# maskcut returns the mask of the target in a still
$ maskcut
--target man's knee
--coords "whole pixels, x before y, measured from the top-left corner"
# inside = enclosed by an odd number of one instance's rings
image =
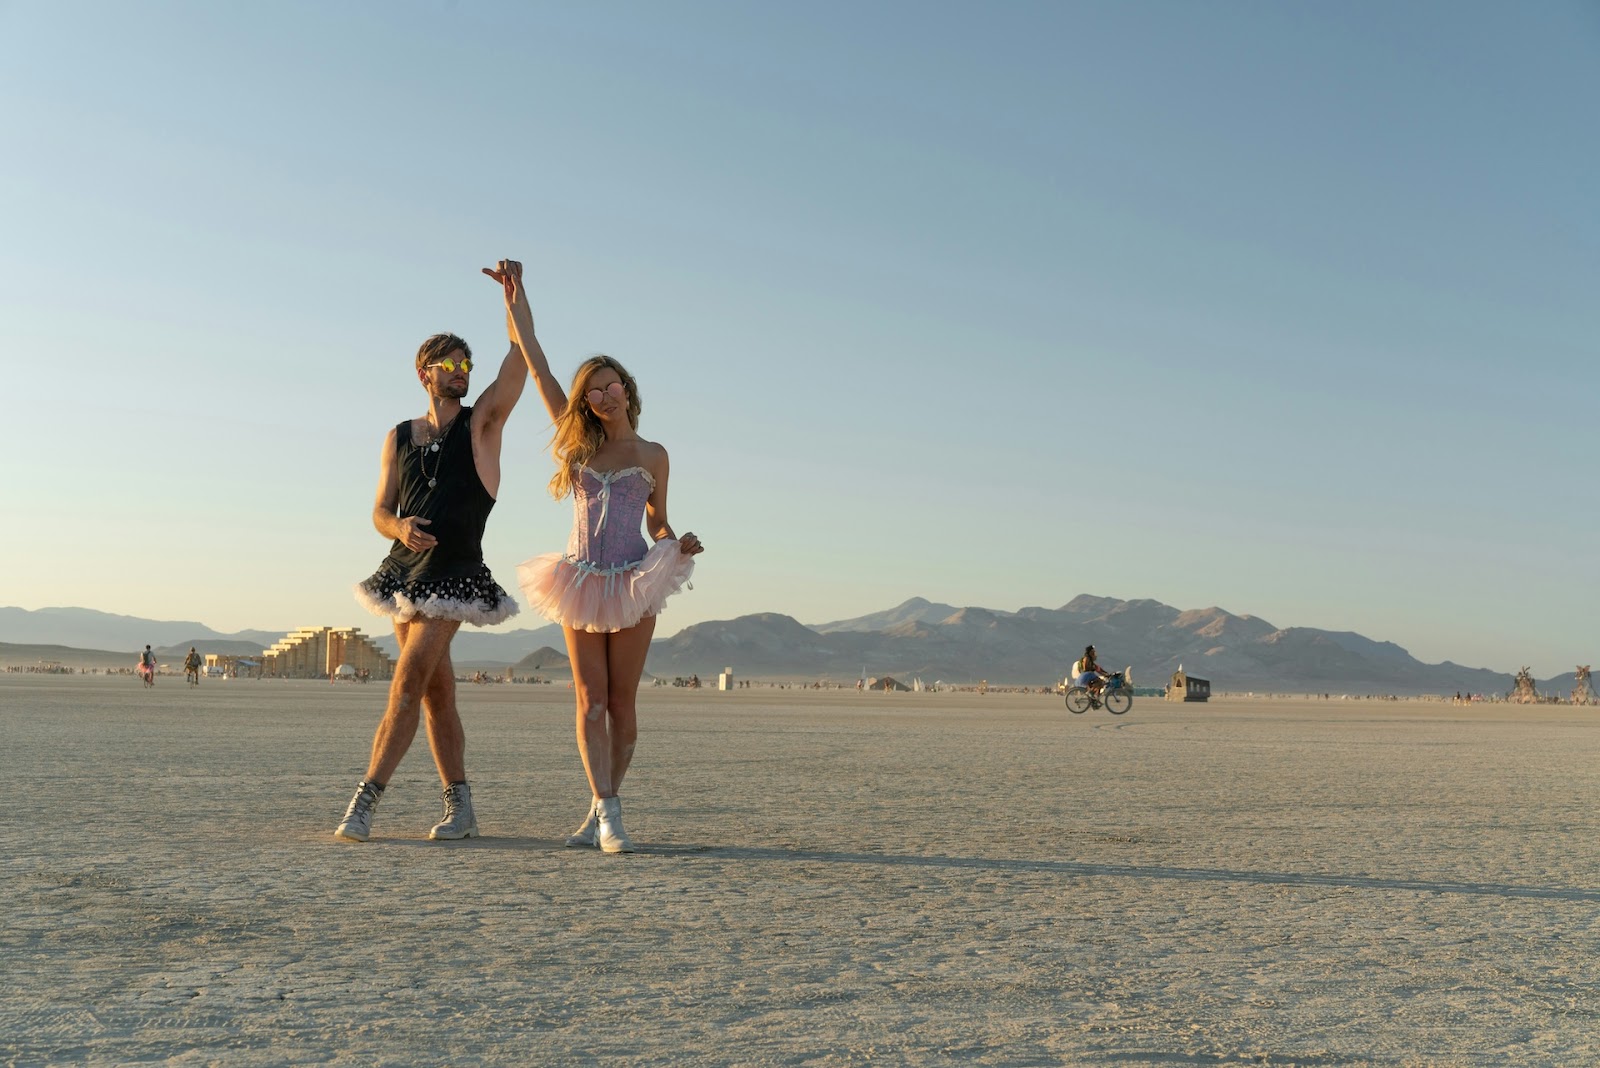
[[[453,669],[446,664],[441,664],[433,673],[426,686],[426,698],[429,703],[453,704],[456,690]]]
[[[392,709],[414,714],[420,710],[425,693],[425,687],[419,684],[417,680],[396,675],[391,686],[389,704]]]
[[[453,700],[436,700],[431,692],[422,703],[422,708],[427,720],[431,724],[460,724],[460,719],[457,707]]]

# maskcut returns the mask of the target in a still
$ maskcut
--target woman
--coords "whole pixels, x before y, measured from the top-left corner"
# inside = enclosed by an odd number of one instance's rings
[[[636,429],[641,408],[637,384],[620,363],[608,356],[592,356],[577,369],[569,396],[554,378],[536,337],[527,301],[514,299],[513,327],[531,374],[555,425],[552,449],[558,467],[549,484],[553,497],[574,496],[575,523],[566,552],[538,556],[519,564],[519,581],[532,608],[562,626],[575,680],[578,747],[593,796],[584,823],[567,840],[568,846],[596,846],[608,853],[635,851],[622,823],[618,791],[633,756],[637,734],[636,697],[658,612],[692,575],[693,557],[704,549],[692,532],[676,538],[667,518],[668,455],[662,445],[642,439]],[[504,285],[521,289],[520,271],[512,267],[510,275],[485,270]],[[653,546],[640,534],[642,520]]]
[[[1074,684],[1085,687],[1092,694],[1099,694],[1106,674],[1097,661],[1097,651],[1093,645],[1089,645],[1085,649],[1082,659],[1076,665]]]

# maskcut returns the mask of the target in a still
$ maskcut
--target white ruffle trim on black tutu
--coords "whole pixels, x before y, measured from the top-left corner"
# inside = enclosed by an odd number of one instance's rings
[[[694,568],[693,555],[683,553],[677,539],[664,539],[655,543],[640,561],[605,568],[558,553],[540,555],[518,564],[518,581],[532,609],[547,618],[570,629],[611,634],[637,625],[643,617],[659,614],[668,598],[688,584]]]
[[[518,614],[519,608],[511,595],[496,582],[486,565],[471,576],[408,582],[382,569],[354,587],[357,600],[373,614],[387,616],[398,622],[408,622],[418,617],[456,620],[480,626],[492,626]]]

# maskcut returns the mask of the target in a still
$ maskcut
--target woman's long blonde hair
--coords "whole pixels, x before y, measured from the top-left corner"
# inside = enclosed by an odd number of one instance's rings
[[[595,355],[583,362],[574,375],[567,399],[567,406],[556,420],[551,449],[556,461],[557,471],[548,484],[553,498],[561,499],[571,492],[576,467],[587,464],[605,441],[604,427],[589,405],[586,397],[591,379],[602,369],[609,368],[617,373],[627,392],[627,417],[631,427],[637,429],[641,405],[635,380],[617,360],[605,355]]]

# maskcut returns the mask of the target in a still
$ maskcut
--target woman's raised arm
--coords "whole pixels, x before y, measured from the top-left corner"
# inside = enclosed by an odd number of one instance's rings
[[[513,340],[519,347],[528,370],[553,422],[566,410],[567,402],[565,391],[550,371],[547,359],[536,337],[531,310],[523,284],[520,264],[509,263],[505,271],[484,268],[483,273],[501,283],[505,289],[510,331]]]

